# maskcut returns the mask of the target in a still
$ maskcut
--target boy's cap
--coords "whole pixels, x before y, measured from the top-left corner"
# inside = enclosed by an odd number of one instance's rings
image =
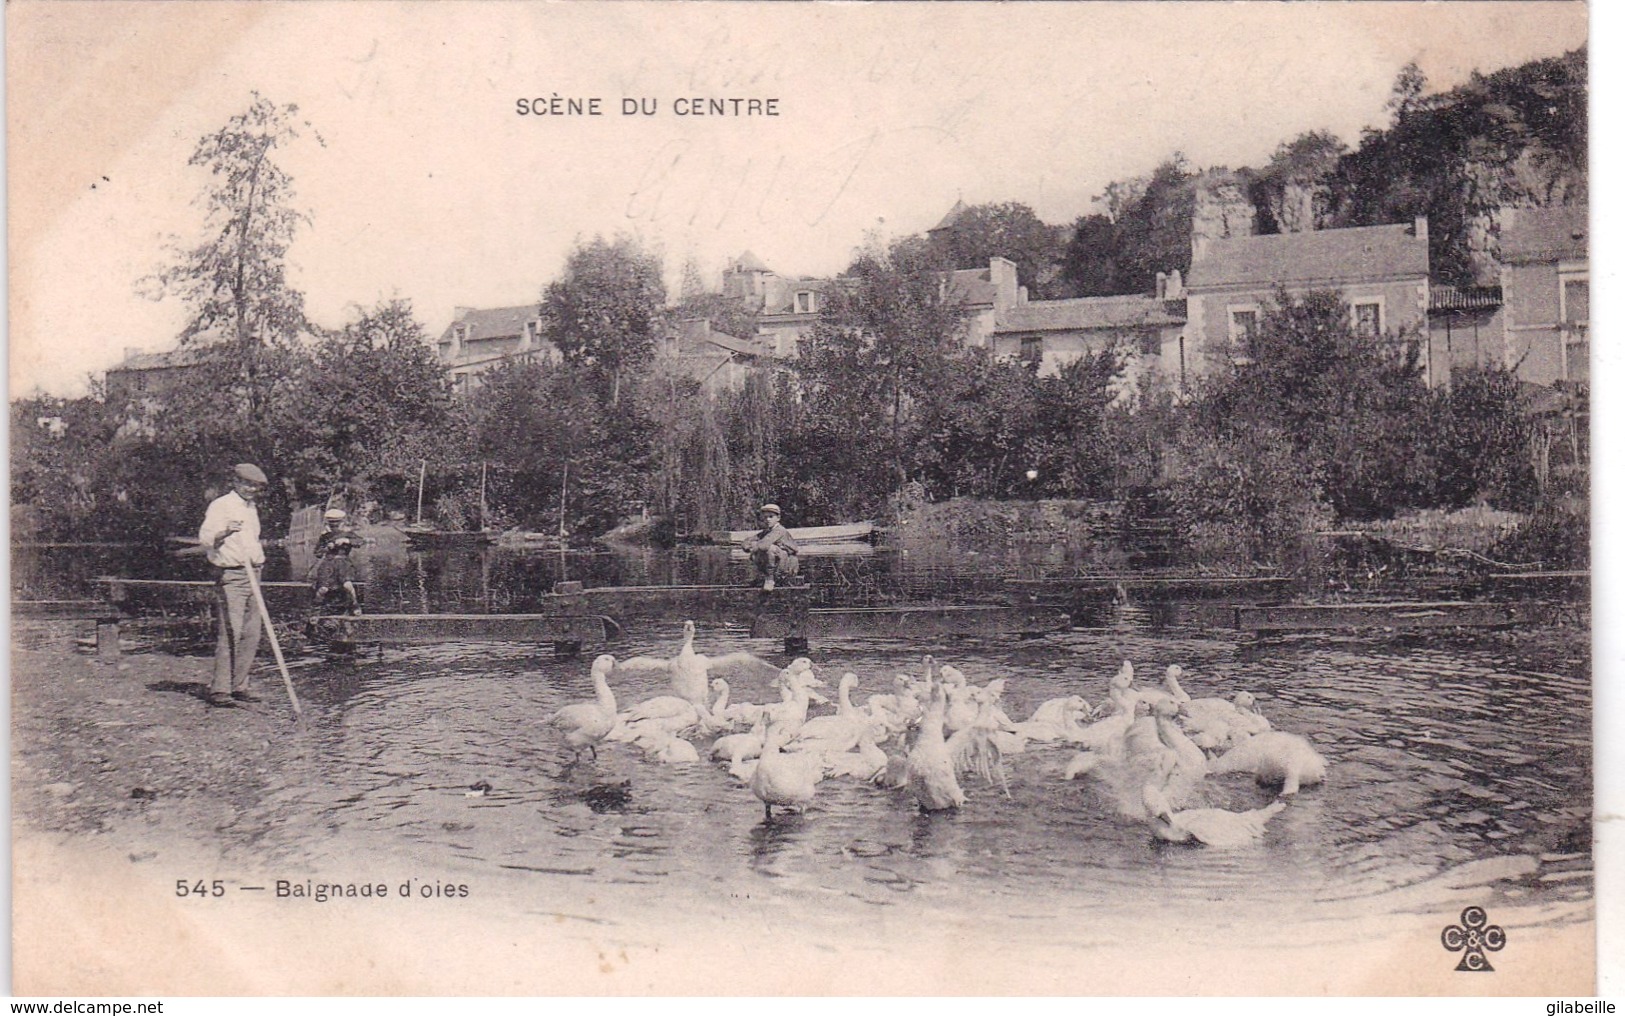
[[[324,512],[324,519],[332,521],[341,520],[347,518],[347,513],[341,509],[335,508],[330,508]]]
[[[259,484],[268,484],[267,475],[258,467],[250,463],[240,463],[235,466],[233,470],[235,477]]]
[[[760,511],[764,513],[769,513],[777,515],[782,514],[779,506],[772,503],[762,505]]]

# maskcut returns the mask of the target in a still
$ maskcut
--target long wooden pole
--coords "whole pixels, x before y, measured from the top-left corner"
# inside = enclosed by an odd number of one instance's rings
[[[279,668],[292,709],[296,717],[301,716],[302,710],[293,687],[289,670],[286,663],[253,564],[244,566],[255,602],[266,633],[269,638],[275,660]]]
[[[422,513],[425,479],[426,481],[426,460],[422,460],[420,467],[420,475],[419,488],[417,496],[417,509],[415,523],[422,524]]]

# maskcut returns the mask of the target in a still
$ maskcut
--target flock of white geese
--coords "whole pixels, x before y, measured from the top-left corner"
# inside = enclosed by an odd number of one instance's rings
[[[840,677],[834,713],[809,717],[811,704],[829,705],[810,659],[798,658],[784,669],[746,652],[710,657],[694,651],[695,623],[687,621],[681,648],[673,658],[598,656],[591,669],[597,699],[560,708],[548,721],[578,758],[608,742],[631,743],[653,761],[677,765],[702,763],[701,744],[762,802],[769,821],[775,808],[800,811],[814,800],[821,780],[842,777],[910,791],[924,811],[959,808],[968,801],[960,780],[974,776],[987,783],[1004,783],[1003,757],[1042,747],[1074,749],[1063,776],[1099,781],[1124,816],[1144,822],[1163,840],[1229,848],[1254,842],[1298,788],[1322,781],[1327,763],[1302,736],[1274,730],[1246,691],[1229,698],[1193,698],[1181,687],[1182,668],[1169,665],[1159,687],[1136,686],[1133,665],[1126,661],[1108,683],[1106,697],[1096,709],[1080,696],[1053,698],[1039,705],[1025,721],[1013,721],[1001,707],[1004,679],[973,686],[957,668],[924,657],[921,675],[896,674],[889,692],[870,695],[860,707],[850,697],[859,680],[850,672]],[[1279,788],[1277,800],[1251,812],[1189,806],[1207,776],[1251,772],[1260,784]],[[618,673],[651,670],[667,672],[671,691],[622,709],[610,684]],[[772,674],[779,701],[761,705],[730,700],[730,685],[718,673],[744,668]]]

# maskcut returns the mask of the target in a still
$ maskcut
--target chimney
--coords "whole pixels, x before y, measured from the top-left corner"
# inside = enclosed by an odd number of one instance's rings
[[[137,347],[124,347],[124,360],[127,362],[134,359],[142,351]]]
[[[1014,262],[1002,257],[994,256],[989,261],[989,279],[994,287],[994,305],[997,310],[1016,305],[1019,301],[1017,289],[1017,267]]]
[[[1167,273],[1159,271],[1156,274],[1155,298],[1160,301],[1167,299],[1168,277]]]
[[[1414,221],[1414,233],[1418,240],[1427,243],[1429,238],[1427,216],[1417,216]]]
[[[474,308],[459,306],[455,306],[453,314],[453,321],[455,322],[463,320],[467,316],[473,313]]]
[[[1168,300],[1179,300],[1184,298],[1182,276],[1181,270],[1175,269],[1168,278],[1166,293],[1164,298]]]

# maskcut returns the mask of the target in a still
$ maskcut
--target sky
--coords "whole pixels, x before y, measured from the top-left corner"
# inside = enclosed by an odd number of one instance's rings
[[[785,276],[835,274],[870,233],[889,238],[927,230],[956,202],[1022,201],[1052,224],[1075,220],[1110,181],[1145,174],[1177,149],[1198,167],[1261,165],[1282,140],[1326,128],[1354,145],[1362,128],[1386,124],[1384,105],[1400,67],[1414,59],[1437,91],[1459,84],[1475,69],[1487,72],[1576,48],[1587,40],[1586,8],[1576,3],[661,4],[629,3],[49,3],[15,0],[7,9],[10,394],[75,394],[129,351],[171,349],[187,312],[174,298],[156,299],[145,280],[166,263],[166,241],[200,239],[206,173],[186,164],[199,139],[248,106],[251,91],[290,104],[319,132],[278,155],[310,220],[289,251],[290,275],[317,324],[337,327],[382,299],[408,297],[431,336],[443,331],[457,306],[506,306],[535,301],[580,240],[626,232],[663,253],[672,290],[690,258],[714,286],[728,261],[748,249]],[[679,116],[678,99],[772,99],[778,116]],[[599,99],[601,116],[521,115],[518,99]],[[623,99],[656,101],[656,115],[622,115]]]

